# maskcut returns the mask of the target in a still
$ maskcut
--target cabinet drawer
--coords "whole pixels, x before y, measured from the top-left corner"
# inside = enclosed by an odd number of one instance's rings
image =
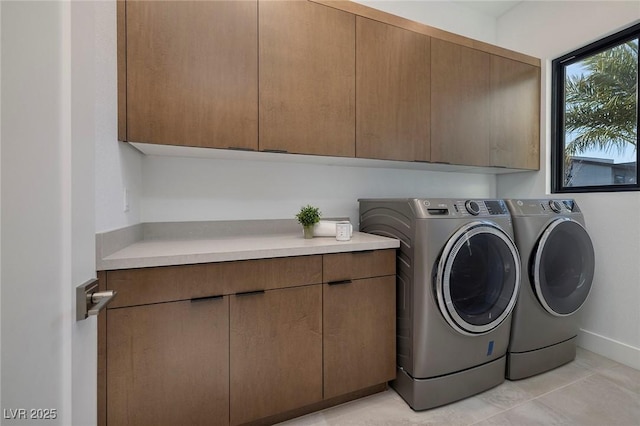
[[[118,295],[109,306],[110,309],[121,307],[190,299],[252,291],[291,287],[310,284],[317,284],[321,282],[322,264],[322,256],[302,256],[292,257],[178,266],[107,271],[107,288],[118,291]]]
[[[395,275],[396,271],[395,264],[396,252],[393,248],[389,250],[382,250],[355,252],[323,255],[323,282],[328,282],[351,279],[356,279],[391,275]]]

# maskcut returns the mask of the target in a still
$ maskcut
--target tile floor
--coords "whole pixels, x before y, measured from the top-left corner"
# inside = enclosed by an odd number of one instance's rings
[[[552,371],[530,378],[514,382],[506,381],[497,387],[467,399],[441,407],[416,413],[391,388],[387,391],[282,423],[287,426],[336,425],[510,425],[527,426],[531,425],[628,426],[640,426],[640,371],[625,366],[591,352],[578,348],[576,360]]]

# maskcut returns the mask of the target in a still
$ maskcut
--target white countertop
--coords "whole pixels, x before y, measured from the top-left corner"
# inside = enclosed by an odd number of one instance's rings
[[[178,265],[269,258],[336,253],[394,248],[399,248],[399,240],[358,232],[354,232],[351,241],[338,241],[333,237],[315,237],[311,239],[304,239],[301,232],[297,234],[289,233],[285,234],[226,236],[217,238],[154,239],[137,241],[97,261],[97,270],[109,270]]]

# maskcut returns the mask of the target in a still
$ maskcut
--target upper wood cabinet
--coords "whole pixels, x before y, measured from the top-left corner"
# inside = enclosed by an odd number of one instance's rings
[[[492,166],[535,170],[539,169],[540,69],[533,65],[444,41],[433,39],[432,44],[432,130],[431,161],[478,166]]]
[[[478,166],[490,166],[489,152],[491,117],[491,99],[490,94],[491,80],[489,72],[491,59],[490,54],[442,40],[432,39],[431,72],[431,161],[438,162]]]
[[[204,147],[257,149],[258,126],[257,45],[257,1],[118,1],[119,34],[119,139],[136,142]]]
[[[491,166],[525,169],[538,170],[540,165],[539,141],[540,137],[540,68],[517,61],[493,55],[491,59],[491,111],[492,115],[490,153]]]
[[[391,25],[358,16],[356,22],[356,157],[413,161],[429,161],[430,154],[430,37]]]
[[[305,1],[266,1],[259,1],[259,114],[260,118],[259,135],[259,150],[273,150],[297,153],[355,157],[355,15],[332,8]]]
[[[456,165],[539,170],[540,66],[535,58],[419,24],[354,2],[323,0],[306,1],[262,0],[168,1],[118,0],[118,103],[119,139],[133,142],[218,148],[233,148],[330,156],[444,163]]]

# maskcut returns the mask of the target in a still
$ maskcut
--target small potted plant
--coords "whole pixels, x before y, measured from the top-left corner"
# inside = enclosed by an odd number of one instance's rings
[[[303,227],[304,233],[304,238],[308,239],[313,238],[313,229],[315,224],[319,222],[321,213],[320,214],[319,208],[308,205],[303,207],[302,207],[296,217],[299,222]]]

